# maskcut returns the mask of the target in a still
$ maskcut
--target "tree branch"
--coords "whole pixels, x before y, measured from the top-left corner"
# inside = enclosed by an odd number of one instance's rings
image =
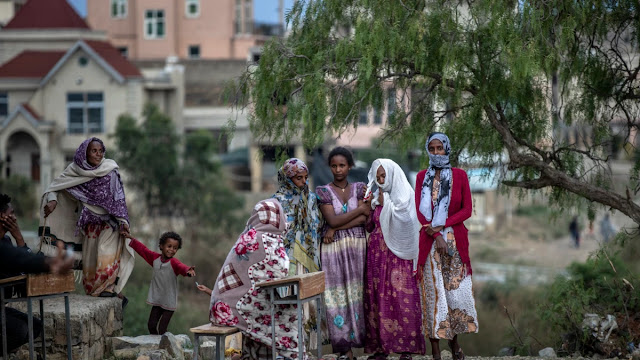
[[[558,187],[585,198],[586,200],[594,201],[618,210],[631,218],[636,224],[640,224],[640,206],[633,202],[631,198],[623,196],[613,191],[596,186],[570,177],[565,173],[544,162],[535,156],[526,153],[522,153],[514,136],[510,130],[507,124],[500,120],[494,109],[487,105],[483,108],[491,124],[494,128],[501,136],[510,158],[509,168],[512,169],[527,167],[537,170],[541,173],[539,183],[531,182],[522,182],[523,185],[544,187],[549,186]]]

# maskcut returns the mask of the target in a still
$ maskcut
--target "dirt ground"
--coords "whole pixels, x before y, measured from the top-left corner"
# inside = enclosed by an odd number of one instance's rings
[[[540,224],[528,217],[514,216],[510,225],[505,227],[495,235],[489,235],[482,233],[470,234],[470,248],[472,262],[476,261],[524,265],[559,269],[563,269],[573,262],[581,262],[586,260],[592,253],[598,249],[602,240],[599,223],[605,212],[601,212],[597,216],[593,228],[593,232],[589,232],[586,218],[581,219],[582,223],[581,239],[579,249],[575,247],[567,229],[565,235],[558,238],[545,240],[531,235],[531,231],[536,227],[545,226],[545,224]],[[621,213],[616,213],[611,216],[614,227],[619,231],[634,225],[633,221]],[[550,221],[547,226],[560,226],[561,219],[554,223]]]

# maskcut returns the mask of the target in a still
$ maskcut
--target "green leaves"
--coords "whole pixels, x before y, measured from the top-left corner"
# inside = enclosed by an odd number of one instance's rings
[[[378,0],[298,0],[286,17],[293,27],[288,38],[271,41],[265,47],[258,67],[247,72],[235,89],[246,99],[250,99],[252,131],[258,136],[281,143],[300,138],[306,147],[318,146],[347,129],[358,126],[359,112],[384,109],[386,88],[394,88],[403,100],[390,121],[382,125],[384,139],[406,148],[421,149],[427,133],[435,129],[443,130],[471,156],[487,160],[486,166],[503,166],[502,155],[508,153],[510,168],[530,181],[526,185],[513,181],[509,185],[536,188],[552,186],[560,199],[571,193],[620,210],[640,223],[640,208],[635,204],[622,204],[614,192],[595,196],[594,179],[608,185],[598,173],[610,152],[610,139],[617,131],[627,142],[640,113],[640,66],[632,59],[638,48],[638,26],[637,1],[544,1],[484,0],[462,3],[458,2],[413,0],[394,1]],[[578,180],[572,184],[557,180],[565,175]]]
[[[188,134],[184,139],[177,134],[171,119],[152,104],[148,104],[143,111],[144,120],[139,124],[129,115],[121,115],[116,126],[115,138],[118,149],[117,160],[124,174],[127,185],[132,186],[142,196],[148,216],[171,216],[184,217],[188,223],[198,224],[197,229],[206,232],[212,229],[219,229],[223,232],[233,233],[238,227],[240,220],[234,210],[242,207],[242,199],[229,190],[219,163],[215,159],[217,141],[209,131],[200,131]]]

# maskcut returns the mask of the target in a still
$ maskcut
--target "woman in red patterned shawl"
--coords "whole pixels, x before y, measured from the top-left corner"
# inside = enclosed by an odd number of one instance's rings
[[[256,204],[244,230],[229,253],[215,282],[215,286],[211,292],[210,309],[210,320],[213,324],[238,327],[243,333],[242,359],[272,359],[272,341],[276,342],[276,351],[285,358],[298,359],[298,347],[305,344],[298,344],[298,328],[297,311],[291,305],[279,305],[276,309],[275,317],[276,325],[276,335],[272,334],[270,310],[267,291],[255,285],[261,282],[286,277],[289,271],[289,259],[283,243],[283,235],[286,229],[286,215],[281,205],[277,199],[273,198],[261,201]],[[198,288],[205,292],[209,292],[205,286]]]

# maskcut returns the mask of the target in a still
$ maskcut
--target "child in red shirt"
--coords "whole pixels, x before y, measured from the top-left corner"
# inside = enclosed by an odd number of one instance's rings
[[[190,267],[182,263],[174,257],[177,252],[181,247],[182,243],[182,238],[176,232],[164,232],[159,239],[159,248],[162,253],[157,253],[149,249],[143,244],[134,238],[130,236],[130,246],[148,263],[154,268],[149,291],[147,301],[152,307],[148,322],[148,329],[151,335],[161,335],[166,332],[170,320],[177,307],[177,275],[195,277],[195,266]]]

